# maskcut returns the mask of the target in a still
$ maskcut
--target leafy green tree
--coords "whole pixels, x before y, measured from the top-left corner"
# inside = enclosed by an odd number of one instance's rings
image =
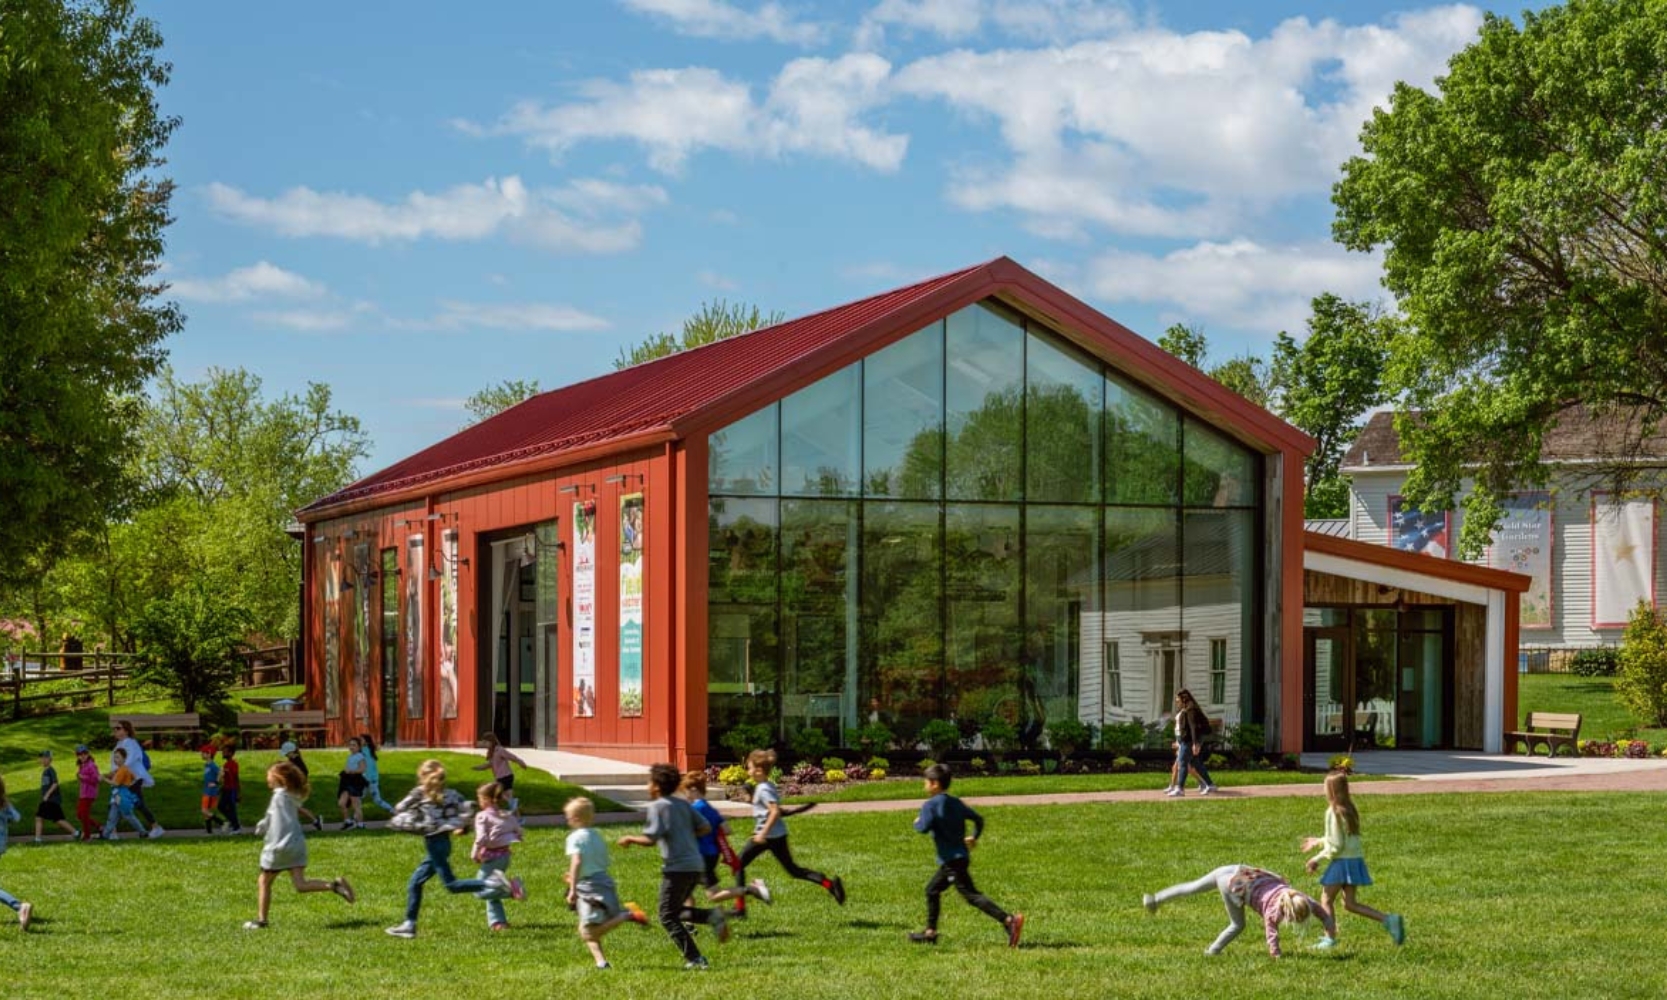
[[[1273,404],[1268,365],[1261,359],[1253,355],[1247,354],[1240,357],[1231,358],[1211,368],[1208,374],[1215,380],[1234,393],[1267,409]]]
[[[1345,517],[1348,511],[1348,483],[1340,472],[1341,458],[1360,430],[1360,421],[1370,410],[1386,401],[1382,380],[1394,327],[1392,319],[1367,303],[1349,302],[1327,292],[1313,299],[1306,340],[1299,344],[1287,333],[1281,332],[1275,342],[1271,379],[1278,397],[1274,406],[1281,417],[1316,438],[1317,446],[1306,464],[1305,516],[1314,518]]]
[[[219,589],[207,584],[194,584],[149,602],[141,611],[133,627],[142,661],[135,672],[139,679],[162,687],[180,702],[182,710],[189,713],[221,703],[238,678],[242,663],[240,656],[253,623],[246,610],[220,596]]]
[[[498,384],[481,389],[465,399],[464,407],[471,417],[470,424],[481,422],[539,394],[541,390],[539,380],[506,379]]]
[[[1573,0],[1520,18],[1487,17],[1476,42],[1453,57],[1434,94],[1402,83],[1363,127],[1363,155],[1349,160],[1334,191],[1336,239],[1353,250],[1383,249],[1386,282],[1407,321],[1392,342],[1387,384],[1408,412],[1397,421],[1403,452],[1415,467],[1405,486],[1410,502],[1423,509],[1444,509],[1469,477],[1476,485],[1466,498],[1462,551],[1476,554],[1499,519],[1502,494],[1546,481],[1539,450],[1545,434],[1567,415],[1597,416],[1607,432],[1602,478],[1618,489],[1659,461],[1638,463],[1638,445],[1659,430],[1667,409],[1667,130],[1667,4],[1634,0]]]
[[[630,349],[623,349],[614,363],[615,370],[619,370],[782,322],[786,315],[780,312],[764,313],[756,305],[732,304],[720,300],[703,304],[695,314],[684,321],[680,335],[659,332]]]
[[[150,20],[136,16],[132,0],[0,0],[0,359],[0,483],[0,579],[47,569],[116,508],[128,485],[123,474],[133,442],[133,395],[162,362],[162,342],[182,325],[178,307],[155,299],[164,288],[155,280],[173,184],[160,174],[162,149],[178,121],[159,113],[154,93],[169,80],[169,65],[155,58],[163,40]]]
[[[1208,352],[1207,339],[1202,326],[1177,323],[1167,328],[1158,341],[1159,347],[1196,368],[1203,370]]]
[[[1667,727],[1667,623],[1661,612],[1641,601],[1634,611],[1623,634],[1615,685],[1616,696],[1635,718],[1648,727]]]

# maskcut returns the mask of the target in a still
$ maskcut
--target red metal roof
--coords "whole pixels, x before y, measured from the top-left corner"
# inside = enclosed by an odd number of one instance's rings
[[[656,433],[676,438],[727,423],[955,309],[999,293],[1035,309],[1148,382],[1201,411],[1228,417],[1222,423],[1268,447],[1306,454],[1314,445],[1308,436],[1231,392],[1009,259],[1003,257],[857,301],[543,393],[310,504],[300,512],[302,521],[317,521],[334,507],[362,507],[370,500],[434,491],[441,485],[488,470],[541,461],[567,453],[596,453],[616,444],[622,450]]]

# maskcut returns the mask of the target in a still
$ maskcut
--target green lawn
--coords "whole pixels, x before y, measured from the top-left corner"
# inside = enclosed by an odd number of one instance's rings
[[[0,776],[25,821],[12,827],[14,837],[33,830],[33,812],[38,799],[39,749],[50,748],[65,792],[65,809],[73,821],[76,793],[73,745],[108,730],[110,720],[126,714],[167,713],[178,708],[161,702],[29,718],[0,725]],[[165,828],[200,827],[201,756],[192,752],[151,750],[156,787],[146,791],[147,803]],[[490,774],[470,770],[484,760],[479,754],[387,750],[379,755],[382,796],[392,804],[413,785],[416,768],[423,760],[433,756],[446,763],[452,784],[473,799],[473,789]],[[564,802],[584,790],[535,769],[518,771],[516,789],[525,814],[559,813]],[[315,786],[309,804],[331,822],[341,818],[335,804],[336,775],[345,765],[346,749],[302,750]],[[250,826],[265,808],[265,770],[280,758],[276,750],[241,750],[238,755],[244,788],[240,816]],[[386,818],[381,810],[366,802],[366,819]],[[100,768],[108,768],[109,750],[94,751]],[[102,822],[108,793],[107,788],[93,814]],[[601,811],[618,807],[610,800],[594,796]]]
[[[957,777],[954,782],[955,793],[965,796],[1031,795],[1114,791],[1162,790],[1168,782],[1168,775],[1160,770],[1127,773],[1022,776],[1006,775]],[[904,780],[854,783],[830,792],[794,797],[792,801],[837,802],[889,801],[921,797],[921,782],[917,776]],[[1235,786],[1324,782],[1325,774],[1275,770],[1237,771],[1212,769],[1212,777],[1225,788]],[[1194,794],[1197,779],[1189,778],[1189,795]],[[1360,776],[1359,780],[1373,780],[1366,776]]]
[[[1582,715],[1580,738],[1602,739],[1641,738],[1655,744],[1667,743],[1667,729],[1640,728],[1637,722],[1615,697],[1613,677],[1582,677],[1571,674],[1547,674],[1519,674],[1519,709],[1524,718],[1529,711],[1578,713]]]
[[[1318,936],[1287,934],[1285,961],[1267,958],[1257,918],[1222,957],[1201,955],[1225,921],[1219,901],[1207,895],[1177,902],[1152,918],[1139,905],[1140,893],[1241,860],[1282,870],[1310,888],[1295,847],[1300,836],[1320,833],[1322,807],[1311,799],[1278,798],[992,808],[974,863],[979,885],[1000,904],[1029,914],[1024,948],[1008,951],[995,924],[948,893],[939,947],[911,946],[903,935],[922,922],[921,887],[933,869],[930,843],[910,830],[911,812],[811,815],[791,820],[795,853],[804,862],[845,876],[850,901],[840,909],[819,889],[786,880],[767,858],[757,868],[779,894],[774,908],[757,907],[726,947],[700,935],[714,968],[707,976],[686,975],[663,932],[626,926],[607,940],[615,970],[592,971],[560,896],[560,830],[534,830],[511,869],[528,879],[529,901],[511,905],[511,932],[490,934],[478,901],[429,889],[418,941],[398,941],[381,933],[401,916],[404,879],[422,854],[416,839],[388,833],[314,839],[312,875],[349,874],[361,896],[353,908],[328,895],[298,896],[280,883],[267,932],[241,931],[253,908],[258,845],[252,838],[15,847],[0,861],[0,885],[37,905],[36,927],[25,937],[0,918],[0,951],[9,997],[112,996],[226,997],[348,995],[357,997],[772,996],[800,998],[1255,997],[1566,998],[1667,995],[1655,913],[1667,884],[1667,848],[1652,834],[1667,795],[1513,794],[1384,796],[1363,804],[1367,847],[1377,885],[1361,893],[1364,901],[1406,914],[1410,940],[1398,950],[1374,924],[1344,915],[1342,948],[1325,954],[1307,948]],[[654,851],[613,850],[622,896],[651,906],[658,877]]]

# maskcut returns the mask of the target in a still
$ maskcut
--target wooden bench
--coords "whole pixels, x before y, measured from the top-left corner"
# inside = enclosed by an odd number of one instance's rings
[[[1523,730],[1505,733],[1508,751],[1514,753],[1518,742],[1523,743],[1526,753],[1533,755],[1535,744],[1545,744],[1548,757],[1555,756],[1558,746],[1566,746],[1578,754],[1578,737],[1582,716],[1576,713],[1529,712],[1526,717]]]
[[[143,744],[145,736],[177,735],[195,737],[199,735],[201,730],[201,720],[200,713],[179,713],[175,714],[132,715],[112,715],[112,722],[125,721],[131,725],[135,737]]]
[[[243,747],[248,748],[250,736],[263,732],[275,733],[283,737],[294,739],[300,744],[307,736],[314,736],[313,745],[322,747],[326,730],[324,710],[291,710],[264,712],[241,712],[237,714],[237,723]]]

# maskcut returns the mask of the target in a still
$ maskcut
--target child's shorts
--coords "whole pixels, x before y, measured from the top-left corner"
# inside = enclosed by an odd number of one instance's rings
[[[43,800],[36,805],[35,817],[48,822],[64,821],[65,815],[61,803]]]
[[[599,925],[623,912],[617,896],[617,888],[611,876],[605,873],[599,873],[579,880],[575,885],[579,921],[581,925]]]
[[[1369,886],[1373,883],[1363,858],[1332,859],[1321,878],[1321,884],[1327,886],[1339,885],[1362,886]]]
[[[220,797],[216,795],[203,795],[201,798],[201,811],[206,814],[214,812],[217,808],[219,803]]]

